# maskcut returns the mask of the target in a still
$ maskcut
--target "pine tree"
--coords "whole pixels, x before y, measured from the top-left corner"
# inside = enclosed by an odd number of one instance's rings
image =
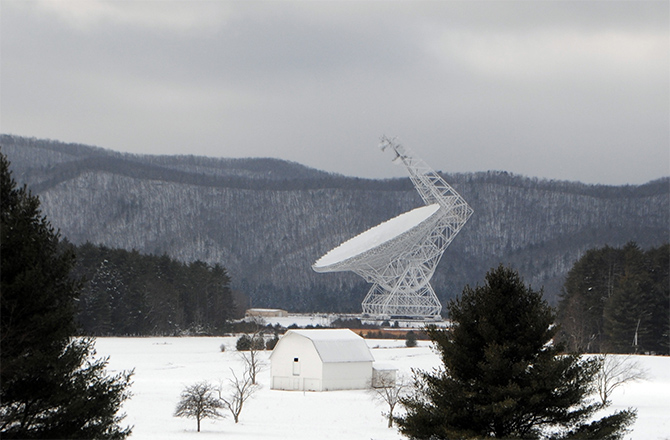
[[[670,306],[670,284],[668,280],[670,264],[670,246],[666,244],[646,251],[641,250],[633,241],[620,248],[591,249],[574,264],[567,277],[559,304],[558,323],[561,329],[560,337],[568,346],[570,350],[582,352],[596,352],[607,351],[620,353],[647,352],[669,354],[670,321],[668,317]],[[637,343],[633,348],[634,338]]]
[[[0,438],[71,438],[123,439],[129,435],[131,429],[118,426],[122,419],[117,413],[123,401],[129,397],[128,389],[131,373],[122,373],[111,377],[105,374],[106,359],[94,359],[93,339],[75,339],[74,304],[78,294],[79,282],[69,275],[74,263],[74,254],[59,245],[59,235],[39,211],[39,199],[31,194],[25,187],[17,189],[4,154],[0,154],[0,227],[1,261],[0,284],[1,305],[0,316]]]
[[[412,331],[410,331],[406,334],[406,338],[405,345],[408,347],[416,347],[417,345],[417,338],[416,334]]]
[[[667,243],[657,248],[647,251],[647,270],[652,280],[652,308],[651,326],[654,330],[648,349],[653,352],[665,354],[670,354],[670,319],[667,318],[670,316],[670,244]]]
[[[208,322],[212,323],[216,329],[220,330],[224,328],[227,321],[233,317],[235,309],[230,288],[230,278],[225,268],[216,263],[211,269],[210,274],[210,282],[207,286],[208,300],[208,311],[209,315]]]
[[[606,341],[606,350],[617,353],[632,353],[642,351],[649,351],[654,344],[654,331],[652,319],[654,309],[657,305],[654,300],[654,284],[651,276],[646,267],[645,254],[635,243],[629,243],[621,250],[624,257],[624,272],[618,281],[613,294],[605,306],[603,313],[605,325]]]
[[[636,416],[633,410],[622,411],[594,422],[588,421],[603,405],[587,398],[593,391],[592,383],[599,367],[599,362],[561,353],[561,347],[552,343],[556,330],[553,311],[542,298],[542,293],[525,286],[516,272],[501,266],[487,273],[485,285],[473,289],[466,286],[460,299],[452,300],[448,306],[453,328],[447,330],[430,327],[428,332],[442,358],[442,368],[429,372],[421,371],[415,373],[415,393],[402,401],[408,413],[396,419],[403,434],[418,439],[493,438],[586,438],[617,439]]]
[[[564,333],[563,337],[567,344],[569,349],[573,351],[593,353],[600,352],[605,336],[603,317],[603,311],[606,303],[613,294],[618,278],[622,275],[624,264],[622,250],[605,246],[604,248],[588,250],[574,265],[568,273],[558,306],[558,320]]]
[[[652,335],[650,301],[649,295],[650,283],[647,277],[642,274],[627,274],[621,279],[613,297],[608,302],[604,310],[605,328],[607,337],[606,350],[613,353],[634,353],[647,351]]]

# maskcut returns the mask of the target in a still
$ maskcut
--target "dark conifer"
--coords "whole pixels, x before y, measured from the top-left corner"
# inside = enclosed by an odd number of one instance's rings
[[[670,319],[667,318],[670,316],[670,244],[667,243],[657,248],[651,249],[646,253],[647,259],[647,270],[652,280],[652,292],[653,300],[651,308],[651,326],[654,331],[648,349],[653,352],[666,354],[670,354]]]
[[[406,338],[405,345],[408,347],[416,347],[417,345],[417,338],[416,334],[412,331],[410,331],[406,334]]]
[[[566,277],[558,307],[558,317],[568,349],[577,352],[596,353],[600,352],[605,339],[603,311],[606,303],[613,294],[618,278],[623,274],[624,266],[622,250],[606,246],[602,248],[588,250],[573,266]]]
[[[0,294],[1,298],[0,325],[1,344],[0,351],[0,436],[4,439],[16,438],[123,439],[129,435],[131,429],[118,426],[124,416],[116,415],[122,403],[129,395],[130,372],[108,377],[105,373],[106,359],[94,359],[93,339],[75,339],[74,305],[80,284],[69,275],[75,261],[73,253],[59,245],[59,235],[39,211],[39,200],[24,187],[17,189],[9,168],[9,161],[0,153],[0,235],[1,251]]]
[[[465,288],[460,299],[451,301],[448,306],[453,328],[446,330],[433,327],[427,330],[441,356],[442,368],[429,372],[415,372],[415,394],[403,400],[408,414],[397,419],[401,432],[412,438],[427,439],[496,438],[553,439],[582,438],[619,439],[636,415],[632,410],[622,411],[592,423],[589,419],[603,406],[588,398],[592,391],[592,383],[599,366],[597,362],[562,353],[561,347],[551,343],[556,332],[553,311],[542,298],[542,293],[525,286],[516,272],[502,266],[487,273],[485,285]]]
[[[559,313],[557,319],[561,329],[559,337],[572,351],[585,352],[599,352],[606,351],[618,353],[648,352],[668,354],[668,336],[670,329],[668,317],[670,301],[670,284],[668,280],[670,253],[670,246],[666,244],[644,251],[632,241],[620,248],[607,247],[587,251],[574,265],[568,274],[558,306]]]

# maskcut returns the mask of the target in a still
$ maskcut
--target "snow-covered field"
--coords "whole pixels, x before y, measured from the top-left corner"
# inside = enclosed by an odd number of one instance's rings
[[[98,338],[96,345],[98,356],[110,356],[109,372],[135,369],[132,389],[133,397],[123,406],[127,416],[125,423],[134,426],[132,439],[178,439],[197,438],[314,440],[319,439],[403,439],[394,428],[389,429],[381,413],[387,409],[382,405],[375,403],[365,391],[297,392],[270,390],[270,374],[269,365],[260,375],[261,388],[244,407],[237,425],[231,417],[215,420],[206,419],[202,422],[201,433],[196,433],[196,420],[172,417],[183,387],[206,379],[216,384],[220,381],[226,382],[232,368],[240,374],[243,368],[232,337],[193,337],[167,338]],[[637,356],[636,360],[648,371],[649,381],[630,383],[614,392],[612,407],[608,410],[630,407],[638,408],[638,419],[627,438],[638,440],[670,440],[670,357]],[[427,342],[420,342],[417,348],[404,348],[404,341],[367,340],[377,361],[395,365],[401,373],[409,374],[411,368],[430,369],[439,365],[439,360]],[[219,351],[222,344],[227,348],[225,352]],[[270,352],[263,352],[266,361]]]

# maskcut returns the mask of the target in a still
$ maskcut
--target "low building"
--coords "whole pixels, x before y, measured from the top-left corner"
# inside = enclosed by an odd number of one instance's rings
[[[285,310],[279,309],[250,308],[252,309],[247,309],[245,313],[245,317],[287,317],[289,313]]]
[[[387,364],[383,364],[375,362],[373,365],[372,382],[371,384],[373,388],[382,388],[391,387],[395,386],[397,379],[397,369],[395,366]]]
[[[370,388],[372,381],[374,359],[364,338],[347,329],[314,329],[312,330],[290,330],[279,340],[270,357],[271,363],[271,389],[284,390],[320,391]]]

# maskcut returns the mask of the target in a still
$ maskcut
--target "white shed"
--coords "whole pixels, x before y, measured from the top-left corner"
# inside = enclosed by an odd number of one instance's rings
[[[364,389],[370,386],[374,359],[364,339],[348,329],[315,329],[311,330],[290,330],[279,340],[270,357],[271,363],[271,388],[281,390],[321,391],[351,389]]]

